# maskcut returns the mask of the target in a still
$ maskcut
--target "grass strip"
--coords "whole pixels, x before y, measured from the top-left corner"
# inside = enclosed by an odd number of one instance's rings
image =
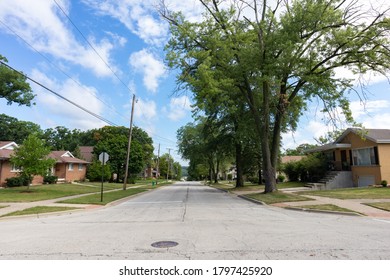
[[[72,207],[52,206],[38,206],[30,208],[29,208],[22,210],[9,213],[2,216],[0,217],[13,216],[27,215],[34,214],[38,214],[55,212],[73,210],[78,209],[80,208]]]
[[[278,192],[266,193],[268,194],[261,193],[251,194],[245,195],[245,196],[262,202],[268,204],[280,203],[285,202],[304,201],[308,201],[312,200],[312,199],[293,194],[289,194],[277,191]]]
[[[364,188],[347,188],[341,189],[331,190],[311,191],[299,192],[299,194],[319,196],[334,198],[341,199],[381,199],[390,198],[390,188],[386,187],[387,188],[381,187],[368,187]]]
[[[328,204],[320,204],[318,205],[309,205],[299,206],[298,208],[310,209],[317,210],[329,211],[342,212],[356,212],[349,209],[337,206],[338,205]]]
[[[390,211],[390,202],[377,202],[375,203],[366,203],[364,204],[381,210]]]
[[[136,188],[132,188],[134,189],[121,190],[109,192],[105,192],[103,195],[103,201],[99,201],[101,200],[101,194],[93,194],[84,196],[77,198],[60,201],[59,203],[81,204],[88,204],[105,205],[113,201],[140,193],[146,191],[146,189]]]
[[[51,185],[30,186],[28,192],[26,187],[17,187],[1,189],[0,192],[0,202],[29,202],[45,200],[63,197],[81,194],[91,193],[99,191],[99,189],[95,187],[78,185],[68,184],[57,184]]]

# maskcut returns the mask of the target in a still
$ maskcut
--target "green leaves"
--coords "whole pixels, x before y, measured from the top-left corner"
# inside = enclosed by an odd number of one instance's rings
[[[32,94],[32,90],[30,86],[26,81],[26,77],[15,71],[0,63],[0,98],[5,98],[7,101],[7,105],[11,105],[12,103],[16,103],[20,105],[24,105],[28,106],[35,105],[32,101],[35,95]],[[6,58],[0,55],[0,61],[8,62]]]
[[[48,170],[55,164],[55,160],[47,157],[50,152],[50,148],[45,145],[44,141],[40,140],[35,134],[30,134],[26,139],[21,146],[15,149],[15,153],[11,157],[10,161],[16,166],[21,168],[20,173],[30,178],[33,176],[38,175],[44,176],[48,174]]]

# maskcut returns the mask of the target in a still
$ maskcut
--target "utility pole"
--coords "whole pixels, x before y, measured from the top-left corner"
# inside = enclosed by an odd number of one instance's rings
[[[160,144],[159,142],[158,150],[157,165],[156,181],[157,183],[159,176],[159,167],[160,153]]]
[[[167,182],[169,180],[169,176],[170,166],[170,152],[172,149],[171,148],[167,148],[169,153],[168,159],[168,163],[167,178]]]
[[[130,153],[132,136],[133,118],[134,111],[135,95],[134,93],[133,95],[132,102],[132,106],[130,122],[130,127],[128,143],[127,155],[126,159],[125,168],[125,174],[123,186],[123,190],[127,190],[126,189],[128,174],[128,170]]]

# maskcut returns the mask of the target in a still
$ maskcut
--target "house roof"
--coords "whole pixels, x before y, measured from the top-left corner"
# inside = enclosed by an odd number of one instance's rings
[[[362,136],[362,137],[372,141],[375,143],[390,143],[390,129],[367,129],[351,128],[346,129],[341,136],[337,138],[335,142],[339,142],[347,136],[351,132]]]
[[[301,159],[305,157],[306,156],[282,156],[281,158],[281,162],[284,163],[292,162],[301,160]]]
[[[351,128],[347,128],[335,141],[335,142],[318,147],[311,149],[307,150],[308,153],[312,152],[316,152],[336,149],[339,148],[350,148],[352,144],[344,143],[340,143],[349,133],[353,133],[358,135],[375,143],[382,144],[390,143],[390,129],[369,129]]]
[[[89,162],[92,162],[93,158],[93,151],[94,147],[92,146],[80,146],[79,148],[82,158]]]
[[[57,163],[82,163],[87,164],[88,162],[74,157],[69,151],[52,151],[49,155],[49,157],[55,159]]]
[[[11,155],[14,151],[12,150],[4,149],[0,149],[0,160],[9,159]]]
[[[76,158],[68,151],[53,151],[47,156],[56,160],[56,163],[81,163],[86,164],[90,162],[86,161]],[[13,149],[7,149],[0,146],[0,160],[9,160],[14,151]],[[15,142],[10,142],[13,143]]]
[[[17,147],[18,146],[15,142],[11,141],[0,141],[0,150],[5,149],[11,149],[12,151],[13,147]]]
[[[17,147],[17,145],[15,142],[11,141],[0,141],[0,160],[5,160],[10,158],[11,154],[12,154],[15,147]]]

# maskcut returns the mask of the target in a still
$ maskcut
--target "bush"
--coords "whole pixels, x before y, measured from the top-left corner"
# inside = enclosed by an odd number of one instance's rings
[[[277,176],[277,181],[280,183],[284,182],[285,178],[285,176],[280,174],[280,175]]]
[[[387,187],[388,183],[386,180],[383,180],[382,179],[381,184],[383,187]]]
[[[88,168],[86,177],[87,177],[88,180],[92,182],[97,182],[101,181],[102,177],[102,166],[100,162],[96,161],[94,161]],[[103,169],[104,173],[103,178],[104,181],[108,181],[109,180],[111,176],[111,172],[110,167],[108,164],[106,164]]]
[[[134,176],[129,176],[127,179],[127,184],[135,184],[136,182],[136,178],[138,177]]]
[[[53,175],[48,175],[44,177],[43,182],[46,184],[56,184],[58,179],[58,177]]]
[[[24,186],[28,186],[31,181],[28,177],[21,175],[17,177],[7,178],[6,181],[6,186],[9,187],[15,187]]]
[[[232,179],[232,174],[228,174],[227,177],[227,178],[230,182]]]
[[[20,177],[14,177],[10,178],[6,178],[6,186],[9,187],[15,187],[22,186],[23,184]]]
[[[307,181],[316,182],[320,179],[326,174],[327,168],[327,161],[323,154],[311,154],[299,161],[295,161],[283,164],[281,170],[286,174],[290,181],[303,181],[303,182]]]

